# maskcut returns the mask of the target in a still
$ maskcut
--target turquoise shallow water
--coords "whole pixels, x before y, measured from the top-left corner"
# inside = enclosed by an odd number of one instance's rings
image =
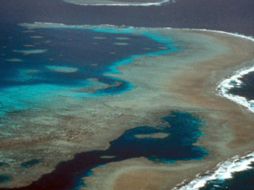
[[[31,30],[15,25],[0,25],[1,30],[0,45],[1,54],[0,57],[1,66],[0,75],[0,116],[10,112],[38,108],[47,100],[56,100],[58,96],[74,98],[94,97],[118,94],[132,89],[136,85],[120,79],[108,76],[107,74],[115,73],[119,73],[118,67],[125,64],[130,64],[136,59],[142,56],[156,56],[176,51],[174,42],[159,36],[146,32],[137,34],[133,28],[123,29],[112,29],[105,27],[87,29],[73,28],[69,28],[41,29]]]
[[[0,115],[4,116],[8,113],[26,110],[36,110],[48,104],[55,104],[61,101],[60,97],[64,97],[77,100],[87,98],[97,98],[119,94],[135,88],[135,84],[113,77],[107,74],[121,74],[118,68],[123,65],[130,64],[137,59],[143,56],[158,56],[179,51],[173,41],[146,31],[137,33],[134,28],[118,29],[93,27],[89,29],[73,28],[29,29],[11,25],[4,28],[4,36],[1,41],[2,54],[0,58],[2,65],[0,81]],[[127,131],[117,139],[111,142],[110,148],[104,151],[94,151],[78,154],[73,160],[59,164],[53,172],[44,176],[38,181],[27,187],[17,189],[38,190],[42,189],[51,190],[77,189],[83,185],[81,178],[88,175],[92,175],[91,169],[112,162],[141,157],[145,157],[154,162],[161,162],[167,164],[171,164],[178,160],[184,160],[203,159],[207,154],[206,150],[193,144],[195,144],[201,135],[200,128],[203,124],[199,119],[188,113],[174,112],[172,114],[162,119],[168,126],[141,126]],[[20,168],[25,170],[32,169],[42,162],[33,158],[20,164]],[[1,174],[1,184],[12,180],[12,176]],[[148,136],[158,133],[166,134],[165,138],[153,138]],[[137,135],[146,135],[146,138],[138,138]],[[8,167],[8,163],[4,163],[3,167]],[[67,101],[64,106],[68,107]]]
[[[200,189],[201,190],[253,190],[254,188],[254,164],[252,164],[252,168],[241,172],[235,173],[233,176],[233,178],[225,180],[218,180],[210,181],[205,187]]]

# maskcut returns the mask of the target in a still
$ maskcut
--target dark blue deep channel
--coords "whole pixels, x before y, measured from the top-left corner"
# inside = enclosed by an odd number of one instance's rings
[[[91,151],[77,154],[73,160],[60,163],[52,173],[44,175],[37,181],[26,187],[19,188],[15,188],[15,190],[63,190],[78,189],[84,185],[81,179],[91,173],[91,169],[103,165],[113,162],[120,161],[132,158],[145,157],[150,160],[155,162],[159,162],[167,164],[179,160],[184,160],[203,159],[208,153],[202,148],[194,145],[202,134],[199,129],[203,124],[201,120],[195,116],[189,113],[179,112],[172,112],[169,116],[162,118],[163,124],[159,126],[142,126],[132,129],[126,131],[117,139],[110,143],[110,147],[106,150]],[[162,134],[165,136],[156,136],[156,134]],[[1,190],[8,190],[5,188],[1,188]]]

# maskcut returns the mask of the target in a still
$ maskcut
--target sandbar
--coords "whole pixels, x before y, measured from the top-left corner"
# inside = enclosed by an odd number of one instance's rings
[[[64,0],[65,2],[70,3],[77,5],[90,6],[159,6],[165,3],[174,2],[176,1],[174,0]]]

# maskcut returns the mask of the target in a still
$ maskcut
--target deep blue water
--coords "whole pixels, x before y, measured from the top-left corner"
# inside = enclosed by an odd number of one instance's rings
[[[128,81],[124,81],[118,78],[108,76],[107,74],[118,72],[118,66],[125,64],[130,64],[136,59],[142,56],[155,56],[176,51],[174,42],[168,39],[147,32],[136,34],[134,29],[127,30],[102,28],[92,29],[69,28],[41,29],[31,30],[15,25],[10,24],[0,25],[1,32],[0,39],[0,62],[1,66],[0,73],[0,116],[13,111],[20,111],[28,109],[33,109],[35,105],[43,104],[45,100],[49,100],[53,97],[57,98],[58,96],[83,97],[109,95],[119,94],[131,89],[135,86]]]
[[[226,180],[222,181],[217,181],[219,180],[212,181],[205,187],[200,190],[253,190],[254,188],[254,165],[252,165],[252,169],[247,170],[242,172],[235,173],[233,178],[231,179]]]
[[[34,159],[27,161],[20,164],[20,166],[27,169],[32,167],[40,163],[41,163],[41,161],[37,159]]]
[[[240,96],[247,98],[249,100],[254,100],[254,72],[251,72],[241,78],[242,84],[240,87],[232,88],[229,92],[229,93]]]
[[[178,160],[187,160],[200,159],[204,158],[207,154],[206,150],[201,147],[194,145],[202,134],[200,129],[204,124],[200,119],[190,113],[178,112],[172,112],[169,116],[162,118],[164,122],[163,126],[141,126],[126,131],[118,138],[110,143],[110,147],[106,150],[91,151],[77,154],[73,160],[60,163],[52,173],[45,175],[40,179],[27,187],[19,188],[13,188],[16,190],[60,190],[79,189],[79,187],[86,185],[82,182],[81,178],[92,174],[91,169],[111,162],[120,161],[132,158],[145,157],[152,161],[168,164]],[[147,136],[146,138],[137,137],[137,135],[151,135],[156,133],[163,133],[169,135],[163,138],[155,138]],[[0,190],[4,190],[4,188],[0,188]]]

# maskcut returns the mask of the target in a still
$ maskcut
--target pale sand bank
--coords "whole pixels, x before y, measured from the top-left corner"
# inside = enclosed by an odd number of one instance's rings
[[[87,5],[94,6],[159,6],[165,3],[169,3],[170,2],[174,3],[176,1],[174,0],[64,0],[65,2],[77,5],[89,6]]]
[[[7,171],[13,175],[14,181],[4,186],[17,186],[26,185],[39,178],[42,174],[50,172],[61,161],[71,159],[75,153],[106,148],[111,140],[115,139],[127,129],[143,125],[155,125],[161,122],[160,118],[169,114],[171,110],[189,111],[199,115],[206,121],[205,136],[197,143],[209,149],[210,155],[205,161],[180,162],[175,165],[157,165],[144,159],[129,161],[109,164],[102,169],[95,169],[92,177],[87,180],[89,189],[99,189],[103,185],[104,189],[125,189],[126,183],[125,179],[135,180],[127,187],[132,190],[139,189],[170,189],[186,178],[191,179],[198,173],[213,167],[219,162],[237,154],[241,154],[253,150],[254,136],[252,127],[254,120],[251,113],[239,106],[221,97],[217,96],[216,89],[218,82],[242,66],[251,63],[253,59],[254,43],[227,35],[210,32],[169,29],[142,29],[135,29],[139,34],[143,30],[172,39],[183,50],[173,54],[156,57],[147,57],[138,59],[132,64],[121,67],[122,73],[113,75],[136,85],[133,90],[117,96],[86,100],[82,101],[60,97],[45,103],[45,111],[39,111],[33,110],[25,112],[10,114],[8,120],[3,121],[7,124],[18,127],[2,129],[0,148],[2,161],[13,161],[13,166]],[[44,162],[25,173],[14,161],[24,161],[35,156]],[[141,183],[135,183],[136,179],[140,179]],[[4,168],[0,168],[2,173]]]

